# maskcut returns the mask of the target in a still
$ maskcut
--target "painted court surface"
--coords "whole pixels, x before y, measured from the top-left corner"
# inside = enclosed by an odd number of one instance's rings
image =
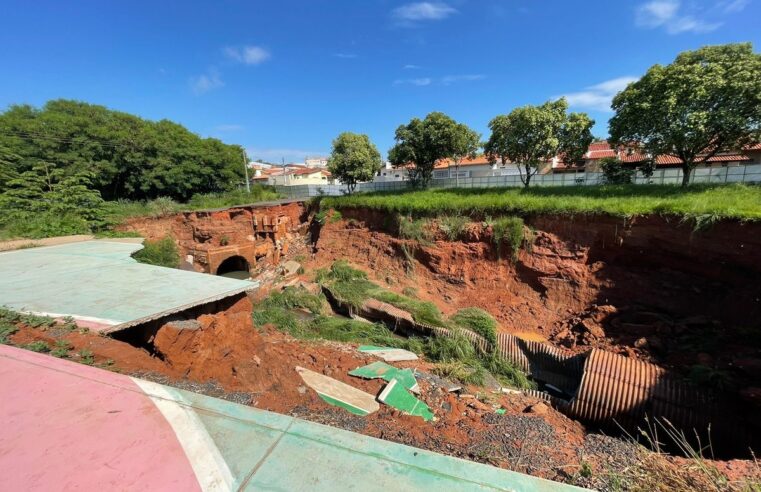
[[[470,462],[188,392],[32,352],[0,345],[0,465],[4,490],[304,490],[331,491],[476,490],[555,491],[580,489],[513,472]]]
[[[206,303],[222,299],[258,287],[256,283],[137,263],[130,255],[143,247],[139,244],[111,241],[87,241],[55,246],[26,249],[0,253],[0,305],[16,310],[57,317],[72,316],[81,325],[100,331],[110,332]]]

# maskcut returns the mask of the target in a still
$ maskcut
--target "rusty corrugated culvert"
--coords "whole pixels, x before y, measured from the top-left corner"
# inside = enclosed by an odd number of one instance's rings
[[[634,436],[638,435],[640,429],[652,428],[656,421],[665,421],[689,438],[699,435],[707,443],[709,428],[714,444],[723,441],[730,444],[738,437],[739,426],[723,415],[722,399],[693,385],[676,375],[656,365],[595,348],[580,354],[573,354],[545,343],[525,340],[510,334],[500,333],[497,340],[497,352],[527,373],[541,386],[539,391],[534,390],[527,392],[546,400],[568,416],[589,424],[618,431],[622,430]],[[365,302],[360,309],[351,309],[337,301],[328,288],[324,290],[331,302],[354,314],[370,319],[385,322],[405,331],[428,335],[449,336],[451,330],[414,321],[410,314],[389,304],[372,299]],[[489,344],[484,338],[467,330],[461,330],[480,350],[490,350]]]

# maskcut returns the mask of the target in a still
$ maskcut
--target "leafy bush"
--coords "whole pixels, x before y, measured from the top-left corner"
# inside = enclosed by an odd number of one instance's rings
[[[145,241],[142,249],[134,253],[132,256],[138,262],[147,264],[173,268],[177,268],[180,263],[180,256],[178,248],[173,239],[169,237],[155,241]]]
[[[490,344],[493,349],[497,344],[497,331],[496,333],[497,324],[493,317],[488,313],[480,308],[471,307],[462,309],[453,315],[450,320],[457,325],[463,328],[468,329],[482,336]]]
[[[603,181],[607,184],[612,184],[616,185],[625,184],[631,184],[636,170],[629,167],[625,167],[621,161],[612,157],[600,159],[600,164],[603,175]]]
[[[466,226],[470,223],[470,219],[468,217],[460,216],[453,216],[447,215],[439,218],[439,228],[451,242],[461,238],[465,231]]]

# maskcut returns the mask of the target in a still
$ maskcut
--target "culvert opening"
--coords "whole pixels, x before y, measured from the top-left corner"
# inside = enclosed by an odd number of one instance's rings
[[[226,259],[221,263],[217,269],[216,275],[236,279],[245,280],[250,278],[250,264],[244,257],[237,255]]]

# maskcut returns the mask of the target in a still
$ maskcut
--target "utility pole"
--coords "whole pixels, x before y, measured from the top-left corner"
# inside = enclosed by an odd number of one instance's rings
[[[250,193],[250,185],[248,171],[248,160],[244,149],[242,149],[243,158],[244,164],[245,180],[247,193]]]

